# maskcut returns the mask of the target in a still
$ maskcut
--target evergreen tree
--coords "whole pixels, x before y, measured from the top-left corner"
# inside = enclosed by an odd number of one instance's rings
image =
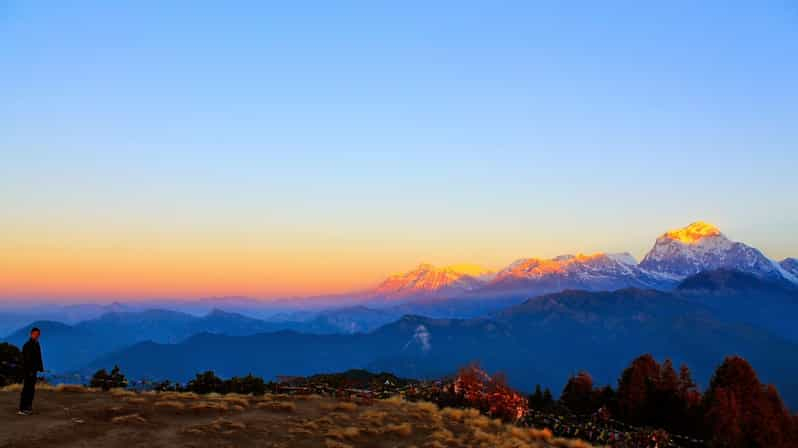
[[[560,401],[573,412],[583,414],[595,411],[593,400],[593,380],[589,373],[583,371],[578,374],[570,378],[565,387],[561,395]]]
[[[21,352],[16,346],[6,343],[0,343],[0,387],[16,383],[21,383],[23,379],[22,362],[22,356]]]
[[[529,398],[529,402],[531,407],[539,409],[543,407],[543,393],[540,384],[536,384],[535,391]]]
[[[218,377],[217,377],[213,371],[207,371],[196,375],[194,379],[188,382],[186,386],[186,390],[200,394],[205,394],[214,392],[219,393],[224,393],[224,382]]]
[[[266,393],[266,384],[262,378],[254,376],[251,373],[244,377],[234,377],[224,382],[224,391],[227,393],[262,395]]]
[[[732,447],[783,447],[794,446],[794,419],[784,405],[775,387],[761,384],[755,372],[748,362],[737,356],[726,358],[714,373],[705,397],[704,404],[706,411],[706,426],[711,432],[707,435],[715,444]]]
[[[618,387],[618,413],[621,418],[633,424],[642,424],[651,420],[654,406],[653,392],[660,377],[660,366],[650,354],[645,354],[633,360],[630,366],[622,372]]]
[[[120,369],[116,364],[109,374],[106,369],[101,369],[96,372],[95,373],[90,381],[90,387],[99,388],[105,391],[115,388],[126,388],[128,384],[127,380],[120,370]]]
[[[549,388],[548,387],[544,389],[543,396],[543,408],[549,408],[553,405],[554,401],[552,394]]]

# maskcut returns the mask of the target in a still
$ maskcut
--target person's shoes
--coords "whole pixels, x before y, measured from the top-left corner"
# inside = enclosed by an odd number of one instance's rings
[[[21,416],[30,416],[32,413],[32,411],[28,410],[19,410],[17,414]]]

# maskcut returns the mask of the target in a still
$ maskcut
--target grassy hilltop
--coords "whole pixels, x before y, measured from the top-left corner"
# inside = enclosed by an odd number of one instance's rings
[[[0,447],[54,446],[59,447],[97,446],[110,447],[268,447],[298,448],[401,447],[433,448],[456,447],[514,448],[549,447],[590,447],[582,441],[553,438],[549,431],[521,428],[488,418],[473,410],[442,408],[427,402],[411,403],[398,399],[352,402],[317,396],[266,395],[258,397],[234,394],[225,395],[166,392],[136,393],[124,390],[100,391],[79,386],[44,386],[39,388],[35,403],[37,414],[30,417],[14,416],[18,398],[18,385],[0,390],[0,405],[3,430],[0,434]]]

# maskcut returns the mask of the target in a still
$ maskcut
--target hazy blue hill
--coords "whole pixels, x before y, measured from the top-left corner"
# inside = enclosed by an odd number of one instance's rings
[[[303,334],[289,331],[271,333],[248,336],[227,336],[204,333],[196,335],[178,344],[159,344],[150,342],[140,343],[121,351],[104,356],[89,365],[89,370],[118,363],[130,377],[167,378],[185,380],[202,370],[212,369],[222,376],[230,376],[251,373],[270,376],[279,375],[308,375],[324,371],[339,371],[364,364],[374,352],[362,350],[365,341],[362,335],[321,335]]]
[[[97,318],[78,323],[75,327],[110,340],[117,345],[125,345],[140,341],[149,340],[164,342],[176,342],[189,336],[189,326],[199,318],[188,314],[169,310],[147,310],[138,312],[114,312],[105,314]]]
[[[743,272],[728,270],[718,270],[699,273],[684,280],[677,289],[679,297],[692,303],[699,304],[709,309],[716,318],[732,322],[746,323],[760,327],[795,342],[798,342],[798,327],[794,322],[794,317],[798,315],[798,287],[789,282],[765,279]]]
[[[739,354],[750,360],[762,377],[779,385],[795,405],[798,400],[794,375],[798,370],[798,362],[786,360],[798,360],[798,345],[753,326],[718,319],[711,310],[668,293],[643,290],[628,289],[614,292],[594,292],[572,291],[532,299],[524,304],[501,313],[497,319],[509,325],[514,336],[527,341],[537,341],[534,349],[536,356],[546,360],[561,375],[583,368],[588,369],[599,382],[612,382],[618,373],[636,353],[651,353],[660,358],[669,356],[677,363],[686,362],[701,381],[706,381],[714,368],[726,355]]]
[[[40,341],[45,368],[46,370],[59,371],[70,368],[74,368],[85,364],[98,356],[98,353],[103,353],[116,347],[104,338],[98,338],[88,331],[58,322],[50,321],[36,321],[14,332],[4,340],[20,348],[29,339],[30,329],[36,327],[41,328],[42,334]]]
[[[73,325],[84,320],[93,319],[110,312],[127,310],[127,306],[116,302],[108,305],[94,304],[48,305],[17,306],[0,308],[0,337],[7,335],[34,321],[50,321]]]
[[[140,344],[105,357],[91,364],[92,368],[117,364],[134,376],[186,379],[199,370],[213,369],[223,375],[242,375],[250,372],[267,377],[278,375],[300,375],[357,368],[387,371],[406,377],[437,377],[451,373],[459,366],[478,359],[490,371],[505,371],[515,386],[528,390],[539,382],[559,390],[570,374],[582,369],[589,369],[598,383],[613,383],[630,360],[643,353],[653,353],[657,358],[671,357],[676,364],[687,362],[699,380],[705,383],[712,371],[728,354],[739,354],[750,360],[764,380],[776,384],[791,405],[797,405],[798,345],[755,326],[717,318],[711,309],[675,294],[649,290],[628,289],[612,292],[571,291],[534,298],[488,318],[461,319],[436,319],[409,315],[367,334],[343,335],[314,335],[286,332],[237,337],[202,334],[175,345]]]
[[[703,292],[707,291],[733,293],[744,293],[751,292],[775,294],[798,294],[798,286],[785,280],[761,278],[752,274],[736,270],[724,269],[704,271],[684,279],[677,287],[677,290],[685,292]]]
[[[278,331],[295,324],[289,323],[271,323],[237,314],[215,310],[202,318],[179,312],[166,310],[146,310],[138,312],[113,312],[73,325],[50,321],[38,322],[28,325],[9,336],[6,340],[16,345],[24,343],[32,326],[39,326],[42,330],[42,345],[46,364],[49,370],[61,372],[85,366],[88,362],[112,351],[137,343],[147,341],[166,343],[176,343],[196,334],[204,332],[220,334],[241,335]]]
[[[387,323],[397,320],[402,315],[391,310],[379,310],[362,306],[349,307],[322,311],[312,319],[305,322],[301,325],[296,325],[292,328],[300,331],[319,334],[333,334],[337,333],[348,334],[372,331]]]

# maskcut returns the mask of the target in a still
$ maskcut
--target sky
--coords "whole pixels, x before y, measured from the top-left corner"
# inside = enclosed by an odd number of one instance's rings
[[[93,300],[222,296],[284,297],[351,291],[373,286],[389,273],[408,270],[423,261],[436,264],[479,263],[496,270],[521,257],[628,251],[640,259],[662,232],[700,220],[712,222],[731,238],[751,244],[775,259],[798,255],[798,6],[794,1],[422,2],[161,2],[11,1],[0,5],[0,299]]]

